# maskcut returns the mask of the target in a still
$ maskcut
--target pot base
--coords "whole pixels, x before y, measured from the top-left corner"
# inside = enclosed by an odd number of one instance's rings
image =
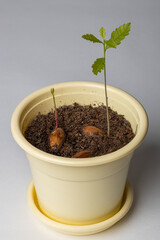
[[[121,209],[116,213],[116,214],[109,218],[103,221],[94,224],[86,225],[70,225],[58,222],[49,218],[42,213],[39,208],[35,189],[33,182],[34,181],[31,181],[28,187],[27,194],[27,200],[29,207],[33,214],[39,218],[39,220],[53,229],[59,232],[61,232],[65,234],[76,235],[89,235],[97,233],[105,230],[111,227],[112,226],[126,215],[130,208],[132,204],[133,200],[133,190],[128,181],[125,188]]]

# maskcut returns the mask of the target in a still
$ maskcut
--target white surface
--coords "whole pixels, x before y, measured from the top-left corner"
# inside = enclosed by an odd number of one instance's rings
[[[160,73],[160,52],[159,48],[160,38],[159,26],[160,22],[160,0],[120,0],[99,1],[91,0],[55,0],[4,0],[0,0],[0,84],[1,133],[0,186],[0,238],[4,240],[15,239],[53,240],[58,239],[87,239],[142,240],[158,239],[160,235],[160,207],[159,203],[160,195],[160,163],[159,159],[160,149],[159,138],[160,134],[159,121],[160,83],[159,79]],[[81,35],[88,33],[96,34],[101,26],[105,27],[110,37],[111,30],[128,21],[132,21],[132,29],[131,33],[116,50],[112,49],[108,50],[108,83],[124,89],[141,101],[148,113],[150,121],[150,127],[147,137],[142,145],[135,153],[129,173],[129,179],[135,191],[134,196],[134,204],[128,215],[116,225],[104,232],[89,237],[77,237],[64,235],[53,231],[42,224],[34,217],[28,208],[26,200],[27,187],[31,179],[31,174],[25,154],[17,145],[12,138],[10,130],[10,120],[13,110],[22,99],[33,91],[56,82],[83,80],[103,82],[103,74],[97,77],[92,74],[90,67],[95,59],[102,56],[103,50],[98,46],[81,39]]]

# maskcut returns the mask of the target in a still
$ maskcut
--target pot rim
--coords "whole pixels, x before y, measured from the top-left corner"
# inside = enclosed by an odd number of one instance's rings
[[[99,165],[115,161],[133,152],[141,143],[145,137],[148,129],[148,118],[147,114],[145,110],[139,101],[131,95],[124,91],[116,87],[110,86],[112,85],[107,85],[107,88],[112,92],[118,92],[119,95],[123,95],[131,104],[135,105],[141,123],[139,126],[135,136],[129,143],[120,149],[114,152],[104,155],[95,157],[75,159],[75,158],[62,157],[50,154],[38,149],[28,142],[25,138],[20,128],[20,118],[23,111],[26,106],[34,99],[45,92],[50,91],[51,87],[53,87],[57,89],[62,87],[64,88],[70,85],[75,86],[78,84],[79,86],[88,87],[104,88],[104,84],[95,82],[83,81],[73,81],[68,82],[64,82],[51,85],[40,89],[32,93],[22,100],[18,105],[14,111],[12,115],[11,124],[11,128],[12,134],[15,140],[19,146],[29,154],[30,154],[36,158],[52,163],[59,165],[71,166],[76,167],[83,166],[81,167],[88,166],[92,166]]]

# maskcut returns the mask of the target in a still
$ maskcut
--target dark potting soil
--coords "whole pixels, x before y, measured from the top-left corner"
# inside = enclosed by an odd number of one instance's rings
[[[109,108],[110,130],[110,134],[108,138],[107,131],[106,106],[102,105],[95,107],[88,105],[82,106],[76,103],[75,104],[66,106],[62,106],[57,109],[58,119],[58,126],[64,130],[66,137],[64,142],[61,148],[58,152],[51,149],[49,142],[49,137],[51,133],[55,128],[55,115],[53,111],[52,111],[45,115],[39,113],[35,119],[31,123],[25,133],[25,136],[28,141],[37,148],[41,150],[58,156],[67,157],[71,157],[77,153],[86,150],[90,151],[92,153],[92,157],[102,155],[113,152],[121,148],[131,141],[135,137],[130,124],[123,116],[114,111]],[[82,128],[86,126],[94,126],[98,128],[103,131],[102,136],[98,135],[90,136],[84,134]]]

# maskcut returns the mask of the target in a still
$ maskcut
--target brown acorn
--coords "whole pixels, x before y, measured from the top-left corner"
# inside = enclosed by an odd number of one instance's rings
[[[61,128],[57,128],[53,131],[52,131],[49,137],[49,143],[51,148],[56,151],[59,151],[61,147],[65,140],[65,133],[63,129]]]
[[[102,136],[103,135],[103,131],[96,127],[92,126],[86,126],[83,128],[83,132],[85,135],[92,136],[99,136],[97,135]]]
[[[92,156],[92,152],[87,150],[86,150],[79,152],[72,156],[72,158],[87,158]]]

